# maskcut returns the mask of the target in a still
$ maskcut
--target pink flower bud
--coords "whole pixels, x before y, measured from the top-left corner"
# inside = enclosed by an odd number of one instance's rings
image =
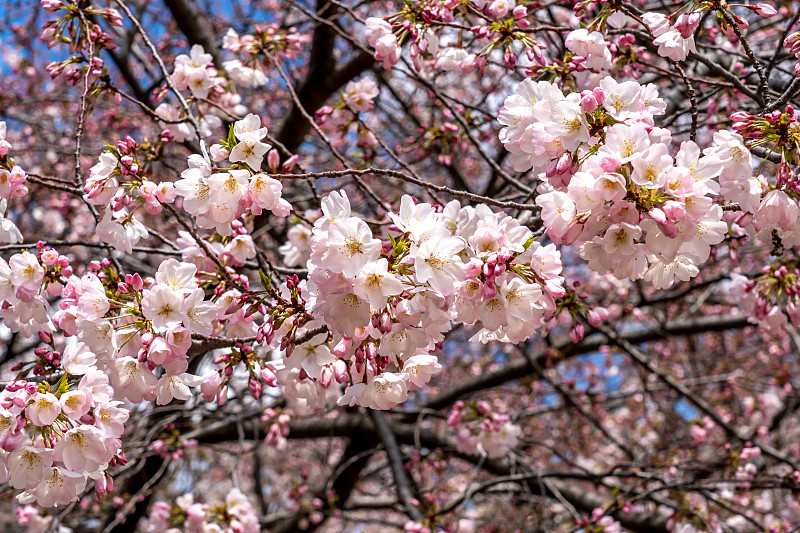
[[[561,285],[558,279],[549,279],[545,281],[545,289],[553,296],[557,298],[562,297],[566,295],[566,291]]]
[[[584,91],[581,98],[581,105],[585,111],[591,113],[595,111],[598,107],[598,103],[593,93],[588,91]]]
[[[566,152],[559,157],[556,167],[556,172],[559,174],[563,174],[569,171],[572,165],[572,155],[568,152]]]
[[[293,155],[284,162],[281,170],[285,173],[291,172],[294,168],[299,158],[297,154]]]
[[[102,476],[95,480],[95,493],[98,500],[102,500],[106,493],[106,476]]]
[[[343,337],[333,348],[331,351],[335,356],[340,357],[345,357],[352,347],[352,340],[347,337]]]
[[[217,404],[221,406],[222,405],[227,401],[227,394],[228,388],[227,384],[220,387],[220,388],[217,394]]]
[[[761,16],[766,17],[771,17],[777,14],[777,10],[771,5],[766,3],[760,3],[750,7],[754,12]]]
[[[373,342],[368,342],[365,348],[365,356],[370,360],[374,360],[377,354],[377,347],[375,343]]]
[[[602,105],[605,99],[605,94],[602,88],[598,87],[596,87],[592,92],[596,101],[597,101],[598,105]]]
[[[334,109],[330,106],[326,105],[316,110],[314,114],[314,118],[320,123],[324,123],[328,116],[333,113]]]
[[[463,74],[467,74],[471,73],[474,69],[476,64],[477,58],[476,54],[468,54],[460,64],[460,69]]]
[[[320,377],[319,382],[324,388],[328,388],[330,386],[333,376],[333,371],[330,365],[326,365],[328,366],[323,367]]]
[[[261,375],[267,385],[271,387],[277,387],[277,376],[270,366],[266,366],[261,368]]]
[[[608,319],[609,313],[607,309],[603,307],[596,307],[589,310],[587,314],[587,318],[590,324],[595,327],[598,327],[603,321]]]
[[[280,157],[278,151],[274,149],[269,151],[267,158],[268,165],[270,169],[273,173],[277,173],[280,161]]]
[[[259,400],[263,392],[263,386],[259,380],[250,377],[248,381],[248,388],[250,392],[254,399]]]
[[[204,400],[209,403],[214,401],[218,393],[222,378],[220,373],[216,371],[212,371],[203,376],[201,383],[201,393]]]
[[[517,61],[517,57],[512,48],[506,47],[504,54],[504,61],[506,65],[509,70],[514,70]]]
[[[230,156],[230,152],[220,144],[215,144],[210,147],[209,152],[211,159],[215,162],[222,161],[226,159]]]
[[[391,317],[388,312],[384,311],[381,315],[380,319],[379,328],[380,331],[385,334],[390,332],[392,328],[392,321]]]
[[[659,225],[660,230],[668,237],[673,238],[678,234],[676,223],[671,220],[667,220],[666,223]]]
[[[143,281],[141,277],[138,273],[132,275],[128,274],[126,276],[126,283],[136,291],[140,291],[143,289],[144,285]]]
[[[337,383],[344,383],[348,381],[349,375],[346,363],[342,359],[338,359],[332,363],[333,375]]]
[[[749,122],[751,116],[749,112],[743,111],[739,111],[732,114],[731,117],[735,122]]]
[[[149,346],[153,341],[155,337],[154,336],[152,332],[148,331],[141,336],[141,342],[143,346]]]
[[[577,323],[571,328],[570,333],[570,337],[573,343],[577,343],[584,338],[584,327],[582,323]]]

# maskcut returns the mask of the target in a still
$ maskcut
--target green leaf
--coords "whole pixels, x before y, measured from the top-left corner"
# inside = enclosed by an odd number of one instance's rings
[[[271,284],[270,281],[270,277],[266,275],[262,269],[259,269],[259,274],[262,285],[265,289],[269,288]]]

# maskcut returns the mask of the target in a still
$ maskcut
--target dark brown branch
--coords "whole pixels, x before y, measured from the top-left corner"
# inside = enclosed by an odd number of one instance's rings
[[[498,371],[478,376],[456,386],[424,403],[420,407],[435,409],[441,409],[450,405],[463,396],[527,376],[537,374],[536,370],[525,357],[507,365]],[[709,316],[690,321],[670,323],[661,328],[654,328],[619,336],[627,341],[634,344],[656,340],[669,336],[686,335],[711,331],[721,331],[746,327],[750,325],[745,316]],[[566,343],[556,347],[561,357],[568,358],[594,351],[611,342],[603,335],[596,335],[587,338],[578,344]],[[533,356],[540,365],[544,366],[548,356],[546,352]]]
[[[214,64],[217,69],[222,69],[222,63],[220,53],[215,41],[212,31],[204,17],[200,15],[190,0],[164,0],[164,2],[172,14],[180,30],[187,38],[190,44],[198,44],[202,46],[206,52],[212,55]]]

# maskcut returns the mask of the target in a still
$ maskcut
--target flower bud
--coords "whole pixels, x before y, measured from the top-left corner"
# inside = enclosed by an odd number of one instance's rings
[[[126,283],[136,291],[140,291],[143,289],[144,285],[143,281],[140,275],[137,273],[132,275],[126,273]]]
[[[383,311],[385,312],[381,313],[379,329],[381,332],[385,334],[390,332],[392,328],[392,320],[390,315],[387,311]]]
[[[766,17],[771,17],[777,15],[777,10],[771,5],[763,2],[757,4],[753,6],[749,6],[755,13],[761,16]]]
[[[576,323],[570,330],[570,337],[573,343],[577,343],[584,338],[584,326],[580,323]]]
[[[277,377],[275,373],[271,367],[266,366],[261,368],[261,375],[267,385],[271,387],[277,387]]]
[[[259,400],[263,392],[263,386],[259,380],[255,379],[251,376],[248,382],[248,388],[250,392],[254,399]]]
[[[280,156],[277,150],[273,149],[269,151],[267,158],[268,166],[273,173],[278,173],[278,168],[280,161]]]
[[[343,337],[333,348],[331,351],[335,356],[340,357],[345,357],[347,353],[348,353],[352,346],[352,340],[347,337]]]
[[[585,90],[583,94],[582,92],[581,104],[585,112],[591,113],[595,111],[598,107],[598,103],[593,93]]]
[[[377,354],[377,347],[375,343],[370,341],[371,342],[368,342],[365,348],[365,355],[368,360],[374,360]]]
[[[230,152],[220,144],[215,144],[210,147],[209,151],[211,158],[214,162],[222,161],[226,159],[230,156]]]
[[[346,363],[342,359],[338,359],[332,363],[333,373],[334,378],[339,384],[344,383],[348,381],[349,375]]]
[[[217,394],[217,404],[221,406],[222,405],[227,401],[227,396],[228,388],[227,384],[226,384],[221,387],[220,388]]]
[[[291,172],[294,168],[299,158],[297,154],[293,155],[284,162],[282,168],[282,172],[286,173]]]
[[[606,96],[602,88],[598,87],[596,87],[592,92],[596,101],[597,101],[598,105],[602,105],[604,101]]]
[[[327,365],[322,369],[319,381],[324,388],[328,388],[330,386],[333,376],[333,371],[330,365]]]

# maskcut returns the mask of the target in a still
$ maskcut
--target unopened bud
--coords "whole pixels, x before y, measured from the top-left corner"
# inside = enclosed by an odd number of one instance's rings
[[[268,166],[272,173],[278,173],[278,168],[280,161],[280,157],[278,151],[274,149],[269,151],[267,158]]]

